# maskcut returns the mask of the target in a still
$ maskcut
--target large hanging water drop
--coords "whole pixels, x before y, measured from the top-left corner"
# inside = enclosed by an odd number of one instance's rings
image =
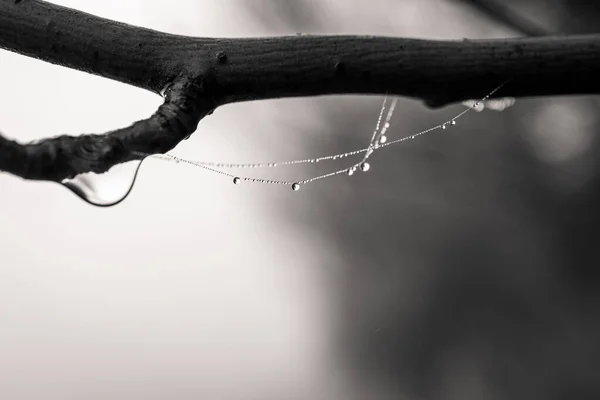
[[[90,204],[101,207],[106,207],[113,206],[121,202],[131,193],[141,166],[144,160],[136,160],[116,165],[104,173],[99,174],[93,173],[86,173],[78,175],[71,179],[65,179],[61,183],[83,200]]]

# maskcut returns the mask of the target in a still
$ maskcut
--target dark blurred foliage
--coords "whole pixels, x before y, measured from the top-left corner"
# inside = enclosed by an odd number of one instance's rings
[[[571,34],[586,34],[599,32],[598,21],[600,21],[600,7],[596,1],[584,0],[467,0],[472,6],[481,10],[486,16],[490,16],[510,26],[527,35],[538,35],[566,33]],[[464,0],[455,0],[459,2],[464,2]]]
[[[372,172],[314,187],[321,209],[310,220],[298,221],[325,235],[342,258],[343,271],[333,278],[339,288],[339,354],[358,381],[386,382],[411,398],[510,399],[600,398],[600,223],[600,141],[595,137],[586,152],[575,161],[558,166],[543,162],[534,155],[529,144],[523,140],[531,126],[524,123],[539,104],[536,100],[521,100],[516,107],[502,113],[471,114],[447,133],[431,135],[373,155]],[[547,0],[541,1],[499,1],[476,8],[522,32],[582,33],[595,31],[600,21],[600,2]],[[369,139],[348,132],[371,132],[373,115],[347,107],[322,110],[337,141],[322,142],[313,154],[331,154],[361,146]],[[255,9],[264,23],[286,24],[290,33],[320,30],[312,2],[265,0]],[[435,124],[420,117],[400,121],[401,132],[412,132]],[[588,99],[576,101],[591,109],[589,123],[599,128],[598,104]],[[399,104],[405,119],[418,106],[404,99]],[[565,190],[561,182],[578,179],[581,172],[587,177],[573,189]],[[455,114],[456,108],[436,112],[435,122]],[[503,16],[502,7],[510,8]]]

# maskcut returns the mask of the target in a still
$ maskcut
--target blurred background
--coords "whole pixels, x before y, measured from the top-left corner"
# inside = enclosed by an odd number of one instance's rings
[[[122,204],[104,209],[90,206],[57,184],[26,181],[0,173],[0,399],[254,399],[259,400],[358,399],[551,399],[600,397],[600,256],[596,242],[600,236],[599,107],[596,97],[518,99],[514,106],[502,112],[468,113],[449,131],[438,131],[373,154],[370,172],[320,181],[293,192],[287,188],[245,184],[234,186],[230,180],[190,166],[157,160],[145,161],[132,194]],[[600,20],[600,6],[591,1],[323,0],[179,0],[168,3],[156,0],[52,1],[118,21],[183,35],[215,37],[242,37],[304,33],[387,35],[437,39],[492,38],[559,33],[592,33]],[[366,147],[383,99],[379,96],[332,96],[316,98],[270,100],[224,106],[201,122],[196,133],[172,152],[184,158],[210,161],[255,162],[311,158]],[[0,128],[5,135],[25,142],[58,134],[103,133],[149,116],[162,101],[158,96],[122,84],[0,51]],[[437,125],[463,110],[459,104],[432,111],[417,101],[401,98],[388,135],[391,140]],[[269,172],[262,176],[295,180],[341,168],[348,159],[336,165],[325,163]],[[482,96],[494,88],[481,87]]]

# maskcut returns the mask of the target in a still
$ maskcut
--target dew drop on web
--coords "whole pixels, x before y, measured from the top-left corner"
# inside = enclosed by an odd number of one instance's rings
[[[131,192],[133,188],[141,166],[144,160],[136,160],[116,165],[104,173],[99,174],[95,173],[86,173],[78,175],[71,179],[66,179],[61,182],[62,185],[70,190],[83,200],[90,204],[101,207],[107,207],[115,205],[124,200]]]

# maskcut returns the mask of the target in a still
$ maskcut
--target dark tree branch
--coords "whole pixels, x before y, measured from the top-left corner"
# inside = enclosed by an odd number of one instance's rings
[[[23,145],[0,136],[0,169],[28,179],[62,180],[84,172],[102,172],[117,164],[141,157],[135,153],[155,153],[168,151],[195,130],[200,119],[218,106],[233,102],[286,97],[338,94],[391,94],[421,99],[431,106],[439,106],[463,100],[477,98],[506,80],[511,82],[495,95],[515,97],[590,94],[600,93],[600,81],[594,78],[600,67],[600,35],[490,40],[437,41],[381,37],[337,36],[299,36],[245,39],[208,39],[171,35],[111,21],[37,0],[0,0],[0,47],[19,53],[137,86],[158,93],[170,84],[164,105],[150,118],[123,129],[103,135],[65,136]]]
[[[103,134],[92,134],[76,136],[61,136],[26,144],[19,144],[0,135],[0,169],[26,179],[60,181],[87,172],[101,173],[118,164],[141,158],[137,153],[164,153],[172,149],[182,140],[194,132],[200,119],[210,111],[211,107],[200,95],[202,91],[191,82],[180,79],[165,91],[165,101],[150,118],[139,121],[128,127]]]

